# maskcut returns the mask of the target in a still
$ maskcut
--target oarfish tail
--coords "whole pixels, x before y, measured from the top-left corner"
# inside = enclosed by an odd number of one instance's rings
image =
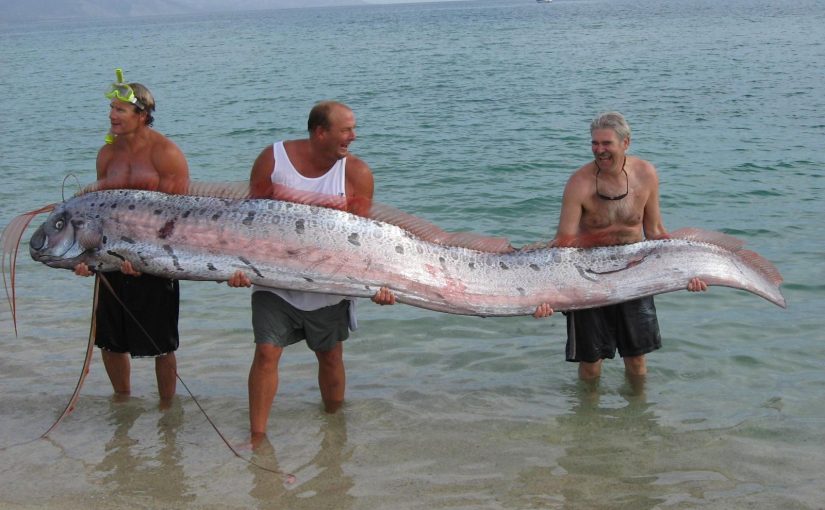
[[[729,235],[718,232],[707,231],[695,228],[684,228],[671,233],[670,237],[716,245],[729,251],[759,275],[772,287],[768,293],[755,292],[785,309],[786,302],[779,289],[783,279],[777,268],[770,262],[758,254],[750,250],[744,249],[744,241]],[[756,289],[746,289],[752,291]]]

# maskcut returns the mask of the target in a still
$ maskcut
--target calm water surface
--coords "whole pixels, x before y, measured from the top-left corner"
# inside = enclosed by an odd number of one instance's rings
[[[642,389],[626,382],[620,360],[608,361],[597,388],[577,383],[575,366],[562,361],[565,335],[563,317],[486,319],[445,315],[404,306],[385,308],[362,302],[360,328],[347,342],[348,402],[340,414],[327,416],[320,409],[313,354],[298,345],[285,354],[268,444],[240,455],[270,470],[260,469],[233,455],[181,385],[173,407],[159,411],[151,361],[133,362],[133,398],[115,403],[97,352],[77,408],[47,439],[37,440],[64,407],[80,372],[90,313],[91,281],[35,264],[23,250],[17,265],[18,336],[7,307],[0,310],[0,508],[141,508],[564,509],[824,508],[825,440],[825,277],[822,235],[825,113],[825,2],[812,0],[662,0],[556,0],[550,4],[504,0],[232,13],[212,16],[0,25],[0,173],[0,222],[75,192],[71,173],[84,185],[94,178],[94,159],[107,128],[105,91],[116,66],[151,88],[159,104],[155,127],[182,146],[196,180],[245,180],[257,152],[276,139],[303,137],[307,111],[317,99],[334,98],[350,103],[359,118],[359,139],[352,149],[373,167],[377,199],[451,229],[506,236],[516,245],[549,238],[555,230],[563,185],[569,173],[590,158],[588,121],[602,109],[620,109],[633,126],[633,151],[659,168],[665,225],[719,230],[741,238],[783,272],[787,311],[740,291],[715,287],[702,296],[679,292],[657,298],[665,348],[649,357],[650,373]],[[252,353],[248,292],[208,282],[182,283],[180,376],[229,442],[240,447],[247,439],[246,378]]]

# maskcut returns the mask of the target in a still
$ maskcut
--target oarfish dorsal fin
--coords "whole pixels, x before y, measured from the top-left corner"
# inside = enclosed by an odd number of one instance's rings
[[[246,199],[251,197],[249,182],[245,181],[222,181],[218,182],[190,181],[186,191],[186,195],[207,197],[222,198],[235,200]],[[98,180],[83,187],[76,195],[81,195],[93,192],[115,189],[122,189],[117,187],[113,187],[104,180]]]
[[[750,250],[744,249],[744,241],[735,237],[719,232],[707,231],[692,227],[680,229],[670,233],[670,237],[676,239],[682,239],[716,245],[732,252],[751,267],[777,286],[783,282],[783,279],[777,268],[771,263],[758,254]]]
[[[347,211],[353,214],[399,227],[421,240],[447,246],[465,248],[477,251],[496,253],[506,253],[514,250],[506,238],[490,237],[468,232],[447,232],[435,225],[421,218],[384,204],[360,197],[338,197],[288,188],[277,184],[273,189],[273,198],[280,200]]]
[[[397,226],[422,240],[446,246],[465,248],[477,251],[493,253],[506,253],[514,250],[506,238],[485,236],[469,232],[447,232],[435,225],[421,218],[386,205],[360,197],[340,197],[290,188],[282,185],[273,185],[267,197],[256,197],[252,192],[247,182],[206,182],[190,181],[188,188],[187,195],[230,199],[237,200],[253,198],[269,198],[282,201],[346,211],[356,215]],[[80,194],[106,189],[105,185],[98,181],[85,187]]]
[[[478,251],[494,253],[505,253],[513,250],[508,240],[504,238],[484,236],[467,232],[458,232],[450,233],[421,218],[386,205],[360,197],[341,197],[296,189],[277,184],[272,186],[270,198],[282,201],[346,211],[356,215],[397,226],[422,240],[446,246],[459,247]],[[189,194],[203,196],[243,199],[252,197],[249,186],[244,183],[193,183],[189,186]]]
[[[514,251],[510,243],[506,238],[485,236],[470,232],[447,232],[435,225],[421,218],[386,205],[373,202],[368,214],[369,218],[396,226],[425,241],[446,246],[459,247],[477,251],[493,253],[506,253]]]
[[[250,198],[251,195],[248,181],[228,182],[212,182],[190,181],[186,195],[221,198],[237,200]]]

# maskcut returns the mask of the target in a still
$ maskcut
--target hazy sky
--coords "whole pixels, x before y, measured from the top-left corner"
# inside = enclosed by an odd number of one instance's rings
[[[18,20],[30,20],[88,18],[100,17],[104,18],[223,11],[235,11],[292,7],[311,7],[368,4],[391,4],[447,1],[444,0],[263,0],[0,0],[0,23],[6,23]]]

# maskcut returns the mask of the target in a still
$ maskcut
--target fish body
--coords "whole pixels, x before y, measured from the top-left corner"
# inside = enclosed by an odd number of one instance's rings
[[[701,277],[706,283],[744,289],[783,307],[786,303],[779,289],[781,277],[774,267],[755,253],[742,249],[740,240],[721,234],[696,230],[683,231],[680,238],[594,248],[548,248],[512,250],[508,252],[484,251],[466,246],[452,246],[417,236],[403,226],[326,207],[266,199],[233,199],[129,190],[106,190],[79,195],[57,206],[30,240],[30,255],[51,267],[71,269],[80,261],[97,271],[117,270],[126,259],[139,271],[174,279],[226,281],[237,270],[245,271],[253,283],[273,287],[358,297],[371,297],[382,285],[392,289],[398,302],[446,313],[482,316],[511,316],[532,314],[539,303],[549,303],[556,311],[590,308],[683,289],[692,277]]]

